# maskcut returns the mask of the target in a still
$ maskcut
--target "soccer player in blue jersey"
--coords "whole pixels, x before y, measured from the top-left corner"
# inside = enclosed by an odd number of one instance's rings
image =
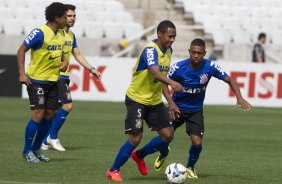
[[[66,71],[60,73],[60,78],[58,82],[59,102],[62,106],[58,111],[52,123],[49,133],[44,140],[41,146],[42,150],[48,150],[52,146],[56,150],[61,151],[65,151],[65,148],[61,144],[58,138],[58,133],[65,121],[69,113],[72,109],[72,100],[69,88],[70,79],[69,78],[69,66]],[[75,11],[76,7],[73,5],[65,4],[67,10],[66,14],[67,20],[65,28],[60,30],[65,36],[64,55],[69,62],[72,54],[78,63],[88,70],[99,80],[101,76],[100,72],[90,65],[85,58],[81,53],[77,45],[75,34],[69,29],[74,26],[75,21],[76,17],[76,13]]]
[[[45,127],[49,125],[53,118],[57,107],[58,91],[57,82],[59,78],[60,71],[65,71],[69,63],[63,55],[64,37],[58,30],[65,27],[66,21],[66,8],[64,4],[56,2],[47,6],[45,12],[47,23],[38,28],[34,29],[26,38],[19,48],[17,54],[19,77],[19,81],[27,86],[27,90],[29,97],[32,115],[25,129],[25,142],[23,151],[23,155],[27,162],[36,163],[42,161],[47,162],[51,159],[44,155],[40,147],[44,138],[48,131]],[[27,72],[25,72],[25,53],[31,48],[31,60]]]
[[[125,133],[129,134],[129,138],[121,147],[112,165],[108,170],[106,175],[110,180],[117,181],[123,181],[122,177],[120,173],[120,169],[128,159],[131,156],[133,160],[137,163],[139,171],[142,175],[148,175],[148,170],[145,164],[144,157],[157,151],[158,150],[165,154],[168,154],[168,144],[173,138],[174,133],[168,112],[162,101],[162,86],[170,85],[172,89],[179,92],[183,90],[183,87],[178,83],[166,77],[170,65],[172,50],[171,46],[175,40],[176,34],[176,29],[174,24],[170,21],[167,20],[160,23],[157,28],[157,34],[158,38],[147,43],[141,52],[134,68],[133,78],[126,93],[125,102],[127,113],[125,120]],[[143,129],[143,120],[145,120],[151,130],[154,130],[158,132],[159,136],[152,138],[143,148],[134,151],[141,141]]]
[[[169,78],[182,84],[184,88],[184,92],[180,92],[175,91],[171,97],[167,88],[163,88],[163,93],[169,104],[169,112],[173,120],[174,130],[186,122],[186,132],[190,137],[192,144],[189,150],[189,156],[187,166],[188,178],[198,178],[198,177],[195,171],[195,165],[202,150],[202,140],[204,133],[204,128],[203,105],[204,102],[206,89],[211,77],[214,77],[227,83],[235,93],[237,100],[237,106],[240,106],[244,110],[250,110],[252,107],[242,96],[239,88],[236,82],[231,78],[215,63],[210,60],[204,58],[206,51],[205,42],[201,39],[196,39],[192,40],[189,51],[190,57],[171,66],[168,74]],[[154,164],[157,168],[162,166],[167,154],[163,154],[161,152]]]

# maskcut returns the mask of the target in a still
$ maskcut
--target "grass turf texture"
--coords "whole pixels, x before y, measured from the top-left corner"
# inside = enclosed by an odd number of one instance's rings
[[[124,127],[125,107],[123,103],[98,102],[83,102],[75,101],[73,111],[68,118],[59,135],[61,142],[67,151],[63,152],[49,151],[44,152],[52,159],[50,163],[29,164],[25,162],[21,155],[23,145],[24,129],[30,117],[29,101],[17,98],[2,98],[0,105],[0,179],[0,183],[92,183],[97,184],[114,183],[106,179],[106,171],[113,161],[120,147],[128,137],[123,132]],[[203,151],[196,167],[199,179],[194,181],[188,180],[184,183],[207,184],[236,184],[241,183],[252,184],[274,184],[282,183],[282,138],[281,108],[254,108],[250,111],[244,112],[229,106],[205,106],[204,110],[205,118],[205,135],[203,145]],[[121,169],[125,183],[139,184],[157,184],[166,183],[163,175],[164,169],[158,173],[153,172],[153,163],[157,154],[146,157],[146,163],[149,169],[149,174],[145,177],[140,175],[134,162],[130,159]],[[176,162],[186,165],[190,142],[185,132],[184,125],[176,131],[175,138],[171,145],[172,150],[164,166]],[[157,133],[151,132],[145,125],[143,138],[139,148]]]

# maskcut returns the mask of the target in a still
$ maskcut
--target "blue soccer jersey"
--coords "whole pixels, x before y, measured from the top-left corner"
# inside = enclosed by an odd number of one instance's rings
[[[200,68],[193,71],[190,66],[190,59],[185,59],[185,60],[178,62],[170,67],[168,74],[169,78],[178,82],[184,87],[184,92],[174,92],[172,97],[174,101],[181,111],[190,110],[198,110],[202,109],[205,97],[206,88],[212,76],[217,78],[221,80],[228,76],[216,63],[209,61],[211,60],[204,59]]]

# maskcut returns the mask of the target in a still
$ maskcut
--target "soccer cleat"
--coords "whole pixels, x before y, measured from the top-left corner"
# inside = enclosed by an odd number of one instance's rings
[[[145,163],[144,159],[138,158],[136,154],[137,151],[133,151],[131,155],[131,158],[137,163],[139,171],[142,175],[146,176],[148,174],[148,170]]]
[[[55,150],[60,151],[65,151],[65,149],[60,143],[59,139],[51,139],[50,136],[50,134],[47,138],[47,141]]]
[[[110,169],[108,169],[107,172],[106,177],[107,175],[107,178],[113,181],[116,181],[121,182],[123,180],[121,174],[118,170],[110,171]]]
[[[40,161],[45,162],[49,162],[50,160],[50,158],[45,155],[44,154],[42,150],[36,150],[38,151],[33,151],[34,154]]]
[[[34,154],[32,151],[27,152],[29,153],[23,154],[23,156],[27,162],[34,163],[39,163],[40,161]]]
[[[198,178],[197,174],[196,173],[195,168],[187,168],[187,177],[190,179],[194,179]]]
[[[53,147],[49,144],[45,145],[47,144],[42,143],[41,148],[41,150],[45,150],[43,151],[49,150]]]
[[[160,153],[154,163],[154,168],[155,172],[159,172],[163,167],[164,161],[165,163],[166,157],[169,155],[165,156],[162,156],[161,153]],[[170,152],[170,147],[168,147],[168,155]]]

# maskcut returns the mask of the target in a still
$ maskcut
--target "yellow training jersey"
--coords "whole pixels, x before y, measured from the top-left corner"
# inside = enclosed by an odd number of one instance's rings
[[[149,70],[149,66],[159,65],[161,73],[166,76],[170,66],[171,57],[172,53],[170,48],[163,52],[154,41],[150,41],[146,45],[141,52],[139,56],[136,64],[134,68],[133,78],[127,90],[127,96],[135,101],[145,105],[156,105],[162,103],[162,87],[163,83],[154,79],[154,78]],[[146,62],[145,67],[140,66],[145,64]]]
[[[31,49],[31,60],[28,68],[27,75],[32,79],[44,81],[58,81],[60,72],[59,69],[60,66],[64,43],[64,37],[62,34],[58,32],[55,34],[51,28],[46,25],[42,25],[39,29],[43,32],[44,38],[43,43],[40,49],[36,50],[32,48]]]
[[[69,62],[72,54],[72,53],[74,38],[74,33],[70,30],[66,31],[63,29],[61,29],[58,31],[65,35],[65,42],[63,52],[64,50],[64,55]],[[68,67],[66,71],[64,72],[60,72],[60,75],[67,76],[69,76],[69,64]]]

